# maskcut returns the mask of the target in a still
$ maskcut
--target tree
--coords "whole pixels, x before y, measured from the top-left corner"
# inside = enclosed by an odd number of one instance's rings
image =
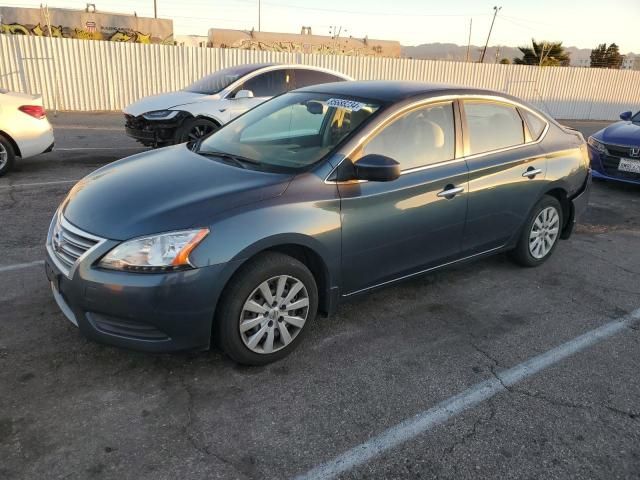
[[[498,62],[501,64],[507,65],[512,63],[511,62],[508,58],[503,58]]]
[[[620,69],[624,60],[624,56],[620,54],[618,46],[614,43],[610,44],[607,48],[607,43],[604,43],[592,50],[590,56],[590,66],[593,68],[601,68]]]
[[[526,46],[518,47],[523,54],[523,58],[514,58],[514,63],[528,65],[551,66],[568,66],[570,61],[569,53],[567,54],[561,42],[551,42],[545,41],[537,42],[532,38],[532,47]]]

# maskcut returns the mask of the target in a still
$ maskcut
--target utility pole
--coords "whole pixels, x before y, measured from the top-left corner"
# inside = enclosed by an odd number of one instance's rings
[[[261,29],[261,0],[258,0],[258,30],[260,33]]]
[[[154,18],[157,18],[157,0],[154,0]]]
[[[471,17],[470,22],[468,40],[468,44],[466,54],[466,62],[469,62],[470,58],[470,47],[471,39],[472,27],[472,23],[473,19]]]
[[[494,14],[490,28],[484,48],[481,56],[480,63],[483,63],[488,45],[490,37],[494,24],[496,18],[498,13],[501,9],[502,7],[493,6],[494,12]]]

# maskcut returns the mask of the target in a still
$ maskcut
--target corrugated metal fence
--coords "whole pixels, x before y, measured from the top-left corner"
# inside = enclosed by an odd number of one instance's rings
[[[621,111],[640,108],[640,72],[598,69],[487,64],[405,59],[336,56],[138,44],[54,38],[0,35],[0,87],[16,91],[43,94],[47,108],[84,111],[103,110],[120,110],[129,103],[145,96],[179,89],[210,72],[237,64],[269,61],[317,65],[343,72],[357,79],[396,79],[455,84],[499,90],[518,96],[547,111],[556,118],[616,120]]]

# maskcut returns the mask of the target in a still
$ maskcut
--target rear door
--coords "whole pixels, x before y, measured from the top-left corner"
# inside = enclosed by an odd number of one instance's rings
[[[456,155],[460,153],[461,144],[457,143],[453,101],[416,107],[394,119],[369,139],[345,161],[356,161],[366,154],[380,154],[393,158],[401,164],[402,174],[397,180],[388,182],[344,182],[338,184],[341,199],[343,247],[343,281],[345,293],[357,291],[415,273],[459,256],[467,206],[467,169],[465,161]]]
[[[546,183],[546,159],[537,142],[537,138],[533,138],[517,107],[507,102],[480,100],[463,100],[462,104],[465,151],[469,173],[468,212],[462,249],[465,255],[481,252],[501,247],[518,233],[532,207],[542,194]]]

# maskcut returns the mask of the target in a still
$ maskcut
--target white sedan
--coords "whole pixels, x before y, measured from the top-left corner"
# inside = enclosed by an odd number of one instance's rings
[[[317,67],[302,65],[260,64],[247,64],[224,69],[206,76],[181,90],[143,98],[129,105],[124,109],[126,133],[146,146],[158,147],[188,141],[193,141],[208,135],[239,115],[265,101],[275,96],[297,88],[318,84],[352,80],[351,78],[341,73]]]
[[[11,170],[15,162],[16,157],[26,158],[53,150],[54,138],[52,127],[47,119],[41,96],[37,96],[11,92],[0,89],[0,176]]]

